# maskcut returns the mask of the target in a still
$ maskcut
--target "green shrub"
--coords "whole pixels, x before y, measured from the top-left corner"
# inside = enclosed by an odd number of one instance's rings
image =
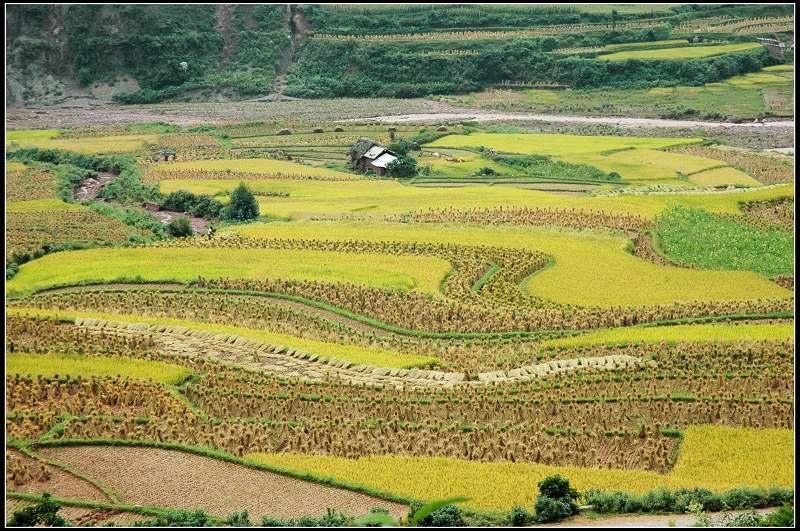
[[[537,498],[535,504],[535,522],[540,523],[557,522],[572,515],[573,514],[569,503],[563,499],[553,499],[547,496],[540,494]]]
[[[579,511],[576,501],[580,495],[575,489],[571,487],[567,479],[559,475],[555,475],[547,477],[538,483],[539,493],[535,503],[535,520],[537,523],[556,522],[578,513]]]
[[[423,527],[460,527],[466,525],[460,509],[455,505],[451,504],[447,504],[433,511],[418,522],[416,526]],[[412,504],[410,509],[409,518],[411,518],[423,505],[417,502]]]
[[[511,511],[509,517],[511,525],[516,526],[521,526],[525,525],[531,521],[531,516],[527,510],[519,506],[514,506]]]
[[[263,527],[351,527],[355,519],[331,509],[328,509],[325,515],[321,517],[302,517],[294,519],[282,519],[270,517],[263,517],[261,525]]]
[[[233,513],[225,519],[225,524],[229,526],[238,527],[252,527],[253,525],[249,518],[248,512],[245,510]]]
[[[199,509],[194,511],[178,510],[170,510],[152,519],[140,521],[134,523],[134,527],[203,527],[212,525],[209,515],[204,511]]]
[[[699,505],[703,511],[714,512],[730,509],[732,510],[771,507],[793,502],[794,490],[776,487],[771,489],[753,488],[736,488],[720,494],[715,494],[704,488],[670,490],[663,488],[638,496],[622,492],[609,492],[592,489],[587,490],[583,497],[585,503],[592,506],[593,511],[600,513],[640,513],[662,512],[683,513],[689,511],[689,505]]]
[[[218,200],[206,195],[197,195],[185,190],[178,190],[167,195],[164,199],[162,205],[163,209],[186,212],[189,212],[196,216],[212,219],[219,217],[224,207]]]
[[[231,194],[231,199],[229,205],[225,207],[222,214],[225,219],[236,221],[246,221],[254,219],[259,216],[259,206],[253,193],[241,182],[237,188]]]
[[[68,526],[69,522],[57,514],[62,507],[52,500],[52,496],[49,492],[44,492],[42,501],[37,504],[27,507],[15,512],[7,523],[8,527],[33,527],[39,525],[54,527],[59,527]]]
[[[406,155],[400,155],[397,159],[391,162],[387,167],[387,175],[396,178],[409,178],[417,175],[418,171],[416,159]]]
[[[193,229],[190,221],[185,215],[174,219],[169,223],[167,229],[170,235],[177,238],[191,236],[193,233]]]

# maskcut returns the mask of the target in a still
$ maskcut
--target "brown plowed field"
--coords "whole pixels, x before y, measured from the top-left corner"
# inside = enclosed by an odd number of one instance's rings
[[[323,515],[328,507],[353,515],[363,515],[374,507],[384,507],[398,518],[407,515],[407,506],[389,502],[367,495],[320,485],[184,452],[151,448],[88,446],[41,449],[42,454],[69,464],[92,477],[105,482],[118,493],[122,502],[142,505],[190,509],[203,508],[211,515],[223,517],[237,511],[246,510],[254,522],[260,522],[263,516],[285,518]]]
[[[34,493],[50,492],[54,497],[108,502],[109,500],[102,491],[90,483],[51,465],[45,465],[50,475],[50,479],[43,481],[30,480],[20,485],[15,484],[7,479],[6,484],[7,491]],[[40,466],[39,462],[15,450],[7,450],[10,459],[18,460],[26,464],[34,470],[38,470]]]

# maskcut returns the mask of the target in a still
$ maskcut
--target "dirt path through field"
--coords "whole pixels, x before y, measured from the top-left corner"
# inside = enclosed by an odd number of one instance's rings
[[[784,120],[780,121],[736,123],[730,122],[710,122],[648,118],[574,116],[558,115],[515,113],[494,111],[470,110],[463,112],[450,112],[388,115],[342,120],[337,121],[342,123],[355,122],[394,123],[437,123],[447,121],[476,121],[480,122],[497,121],[537,121],[557,123],[586,124],[601,124],[625,127],[658,128],[763,128],[771,127],[794,128],[794,121]]]

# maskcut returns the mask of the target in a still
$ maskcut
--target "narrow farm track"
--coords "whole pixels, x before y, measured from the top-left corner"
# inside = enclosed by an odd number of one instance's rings
[[[388,115],[376,116],[365,118],[337,120],[341,123],[357,122],[378,123],[436,123],[448,121],[475,121],[479,122],[502,121],[534,121],[571,124],[600,124],[642,128],[722,128],[763,129],[771,127],[794,129],[794,120],[781,120],[765,122],[712,122],[648,118],[614,117],[575,116],[561,115],[517,113],[468,109],[463,112],[450,112]]]
[[[338,488],[325,486],[241,465],[179,451],[154,448],[91,446],[42,448],[42,454],[65,462],[84,472],[107,482],[120,493],[124,502],[142,505],[180,508],[190,510],[201,507],[214,516],[223,517],[237,511],[246,510],[252,519],[260,522],[264,516],[283,518],[324,515],[329,507],[354,515],[365,515],[375,506],[387,508],[391,514],[399,518],[407,514],[407,506],[371,496]]]
[[[86,318],[76,318],[75,323],[79,327],[97,335],[113,335],[128,338],[148,338],[154,341],[158,350],[164,353],[181,357],[198,358],[242,367],[248,370],[268,373],[283,377],[318,382],[337,380],[353,385],[376,385],[394,387],[452,387],[458,385],[484,385],[502,382],[523,382],[555,374],[579,371],[591,366],[596,371],[613,371],[646,363],[639,358],[625,355],[612,355],[559,360],[528,365],[504,371],[490,371],[478,373],[472,381],[462,372],[446,372],[434,370],[402,369],[358,365],[288,348],[284,346],[267,344],[232,335],[218,334],[175,326],[153,325],[117,322]]]

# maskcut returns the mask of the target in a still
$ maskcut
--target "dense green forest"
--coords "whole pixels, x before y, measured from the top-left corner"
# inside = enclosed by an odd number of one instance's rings
[[[419,56],[436,49],[437,45],[422,43],[367,43],[352,41],[309,41],[302,50],[301,58],[291,72],[286,93],[291,96],[310,97],[370,96],[415,97],[436,94],[468,92],[505,81],[534,81],[563,84],[578,88],[612,87],[641,88],[657,86],[698,85],[757,70],[775,62],[764,49],[694,60],[677,61],[633,60],[615,62],[574,56],[560,56],[546,52],[543,39],[521,39],[509,41],[496,41],[466,45],[462,48],[474,51],[475,55],[428,55],[423,59]]]
[[[635,10],[595,8],[588,10],[567,6],[441,5],[356,6],[284,5],[40,5],[7,6],[7,88],[13,88],[11,102],[32,100],[44,93],[57,100],[64,90],[53,79],[90,91],[103,83],[113,87],[113,98],[120,103],[151,103],[168,100],[215,99],[241,99],[277,93],[298,97],[383,96],[408,97],[469,92],[507,81],[557,83],[579,88],[696,85],[759,69],[773,62],[763,50],[685,61],[632,60],[612,62],[595,59],[596,53],[558,54],[555,49],[591,47],[675,38],[678,24],[714,17],[754,18],[792,15],[791,5],[684,5]],[[485,31],[534,29],[543,25],[588,23],[611,24],[613,30],[564,32],[560,34],[489,40],[431,40],[405,41],[318,38],[323,35],[366,35],[470,30]],[[699,35],[700,40],[753,41],[755,34]],[[648,24],[647,28],[624,27],[631,22]]]

